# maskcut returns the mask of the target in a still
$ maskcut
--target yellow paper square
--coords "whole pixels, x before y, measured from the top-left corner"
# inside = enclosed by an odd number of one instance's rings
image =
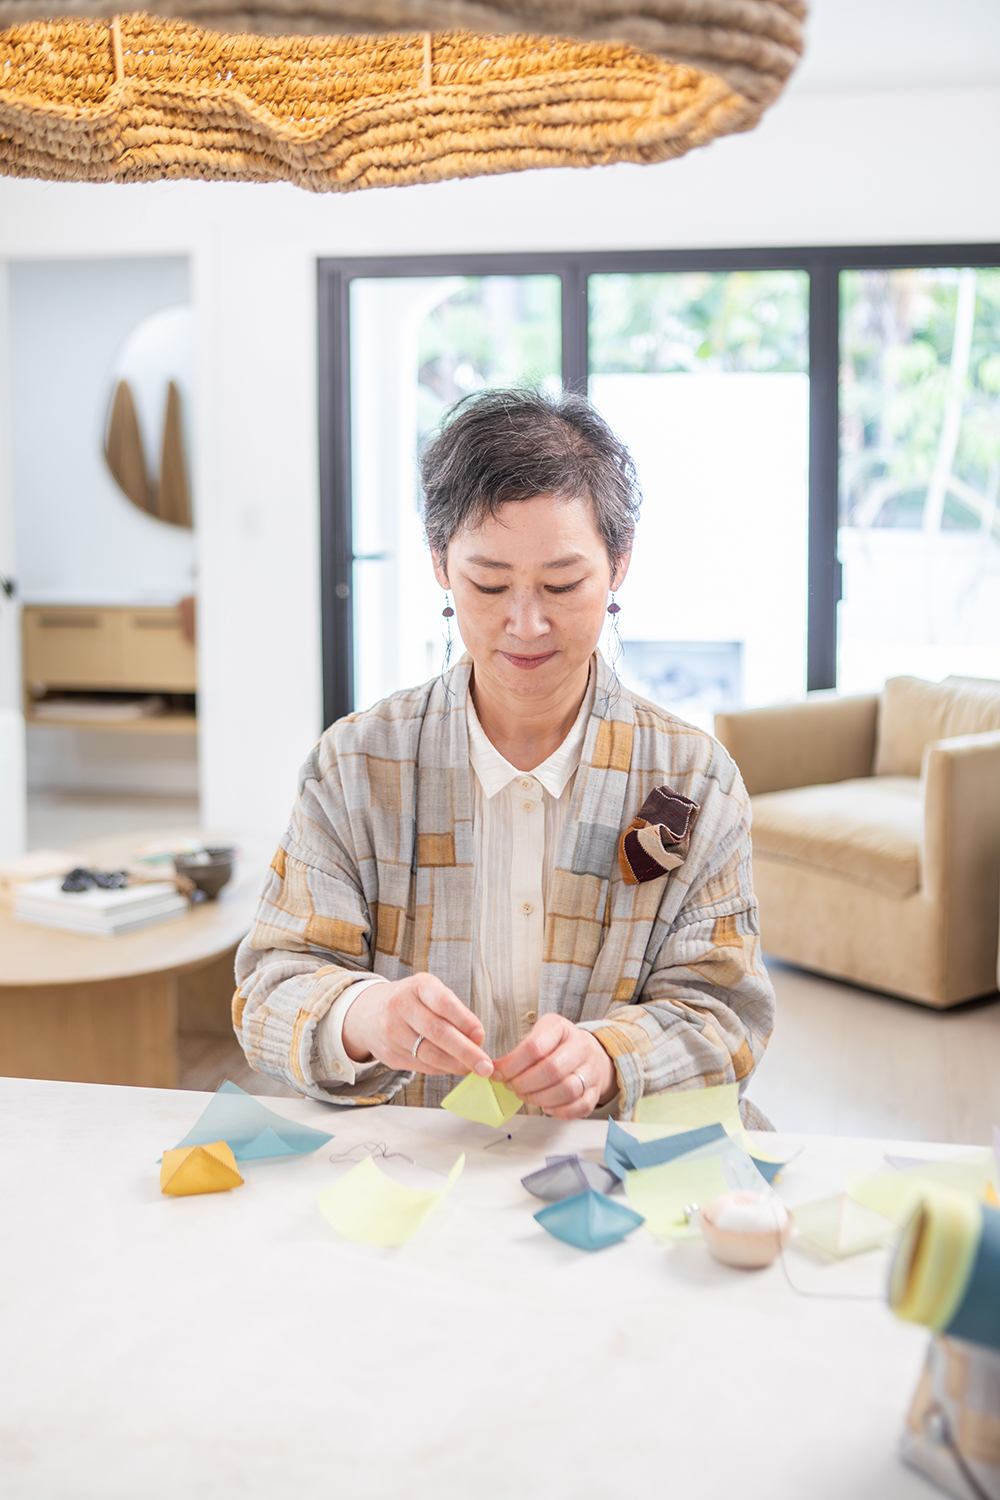
[[[645,1126],[653,1125],[660,1127],[656,1133],[663,1136],[679,1133],[720,1122],[729,1134],[742,1134],[742,1124],[739,1112],[739,1086],[734,1083],[703,1089],[688,1089],[643,1096],[637,1103],[634,1118],[636,1123]]]
[[[688,1222],[684,1212],[692,1203],[702,1207],[712,1199],[729,1190],[721,1159],[717,1155],[694,1159],[683,1157],[652,1167],[626,1172],[625,1189],[632,1208],[644,1217],[647,1227],[654,1235],[672,1238],[686,1238],[699,1233],[696,1221]]]
[[[951,1160],[929,1162],[904,1170],[855,1175],[848,1179],[848,1190],[851,1198],[902,1225],[908,1220],[928,1187],[943,1186],[968,1192],[980,1200],[984,1198],[994,1170],[992,1152],[986,1148]]]
[[[515,1093],[500,1081],[469,1073],[442,1101],[442,1107],[466,1119],[496,1128],[501,1126],[522,1108],[522,1102]]]
[[[372,1157],[367,1157],[325,1190],[318,1199],[320,1210],[329,1223],[346,1238],[365,1243],[388,1246],[400,1246],[415,1233],[431,1210],[451,1189],[463,1170],[465,1158],[463,1153],[455,1163],[445,1183],[439,1190],[418,1190],[396,1182],[377,1167]]]

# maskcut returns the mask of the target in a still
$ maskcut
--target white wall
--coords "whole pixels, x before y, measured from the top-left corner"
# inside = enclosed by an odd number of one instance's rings
[[[0,180],[0,258],[190,255],[200,343],[198,436],[194,474],[200,514],[202,774],[203,815],[207,822],[277,832],[285,821],[297,768],[320,727],[315,264],[318,255],[429,253],[464,250],[523,250],[1000,240],[1000,86],[823,93],[789,92],[758,129],[662,166],[542,172],[341,196],[313,196],[292,188],[174,182],[123,188]]]

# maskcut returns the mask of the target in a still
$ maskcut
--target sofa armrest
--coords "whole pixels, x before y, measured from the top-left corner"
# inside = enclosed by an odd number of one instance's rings
[[[983,966],[985,952],[995,972],[1000,914],[1000,731],[954,737],[930,743],[924,750],[924,835],[922,885],[926,895],[942,907],[945,914],[945,969],[958,983],[978,958],[977,974]],[[991,988],[979,978],[981,992]]]
[[[750,795],[872,775],[879,694],[842,697],[824,693],[809,697],[805,702],[715,715],[715,734],[736,761]]]

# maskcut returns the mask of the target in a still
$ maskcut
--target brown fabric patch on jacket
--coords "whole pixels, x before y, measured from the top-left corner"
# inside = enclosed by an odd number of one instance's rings
[[[628,828],[620,837],[618,851],[619,862],[624,882],[629,885],[636,885],[662,877],[683,863],[690,847],[690,830],[699,811],[699,805],[665,785],[653,789]]]
[[[359,957],[363,955],[365,929],[345,921],[315,914],[306,921],[304,940],[307,945],[321,948],[331,952]]]

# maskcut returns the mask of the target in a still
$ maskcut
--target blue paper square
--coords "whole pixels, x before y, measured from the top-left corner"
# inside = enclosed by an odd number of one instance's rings
[[[225,1080],[193,1127],[176,1147],[184,1147],[226,1140],[237,1162],[285,1155],[311,1153],[333,1138],[332,1134],[295,1123],[271,1111],[232,1082]]]
[[[604,1154],[606,1164],[622,1180],[627,1171],[644,1169],[677,1158],[717,1140],[725,1140],[727,1135],[722,1125],[717,1123],[646,1142],[640,1142],[610,1119]]]

